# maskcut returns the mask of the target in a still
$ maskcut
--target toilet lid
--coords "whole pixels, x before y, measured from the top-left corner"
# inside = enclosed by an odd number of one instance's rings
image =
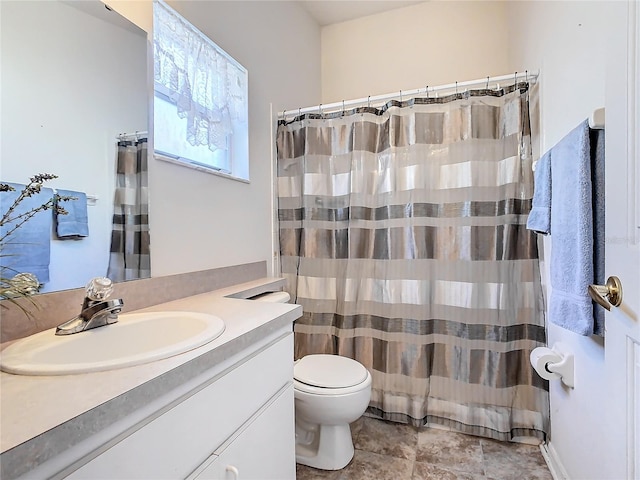
[[[368,373],[366,369],[363,365],[356,361],[346,357],[335,355],[315,354],[313,355],[307,355],[295,363],[294,370],[294,378],[299,381],[312,386],[330,388],[344,388],[356,385],[366,380]]]

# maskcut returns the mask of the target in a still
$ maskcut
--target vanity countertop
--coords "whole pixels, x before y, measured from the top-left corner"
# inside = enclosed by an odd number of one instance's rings
[[[264,278],[238,285],[141,309],[136,312],[169,311],[188,311],[214,314],[225,321],[225,330],[219,337],[207,344],[179,355],[141,365],[101,372],[71,375],[49,376],[22,376],[0,372],[0,385],[2,392],[1,417],[1,441],[2,463],[29,460],[42,448],[56,445],[55,450],[61,450],[124,418],[127,414],[188,380],[196,377],[210,368],[227,360],[240,350],[291,323],[303,313],[299,305],[248,301],[248,297],[264,292],[278,290],[284,283],[283,279]]]

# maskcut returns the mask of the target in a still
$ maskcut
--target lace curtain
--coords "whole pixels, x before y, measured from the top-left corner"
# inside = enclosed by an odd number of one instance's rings
[[[154,88],[177,106],[177,116],[187,119],[187,141],[192,145],[207,145],[210,150],[227,149],[227,136],[232,133],[233,122],[246,123],[247,119],[247,72],[209,39],[176,12],[162,2],[156,1],[154,5]]]

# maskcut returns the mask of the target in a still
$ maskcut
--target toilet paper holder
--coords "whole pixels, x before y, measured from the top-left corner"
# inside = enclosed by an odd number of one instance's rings
[[[546,347],[539,347],[534,349],[531,353],[530,358],[532,366],[541,377],[548,380],[553,380],[560,379],[562,383],[571,388],[575,388],[574,365],[574,355],[569,353],[562,353],[558,351],[555,344],[554,347],[550,349]]]
[[[575,388],[574,375],[574,354],[561,354],[562,358],[559,362],[555,363],[550,362],[545,365],[546,370],[551,373],[554,373],[560,376],[560,380],[567,386],[571,388]]]

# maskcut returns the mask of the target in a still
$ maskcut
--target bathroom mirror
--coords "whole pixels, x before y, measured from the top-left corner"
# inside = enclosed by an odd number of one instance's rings
[[[50,271],[50,282],[46,283],[41,293],[84,286],[90,277],[106,275],[110,245],[117,136],[122,133],[148,130],[147,37],[145,32],[98,0],[76,1],[19,1],[4,0],[0,3],[2,88],[1,97],[1,181],[25,184],[36,173],[51,173],[60,177],[46,185],[54,188],[85,192],[90,198],[88,202],[89,236],[80,240],[57,240],[52,234]]]

